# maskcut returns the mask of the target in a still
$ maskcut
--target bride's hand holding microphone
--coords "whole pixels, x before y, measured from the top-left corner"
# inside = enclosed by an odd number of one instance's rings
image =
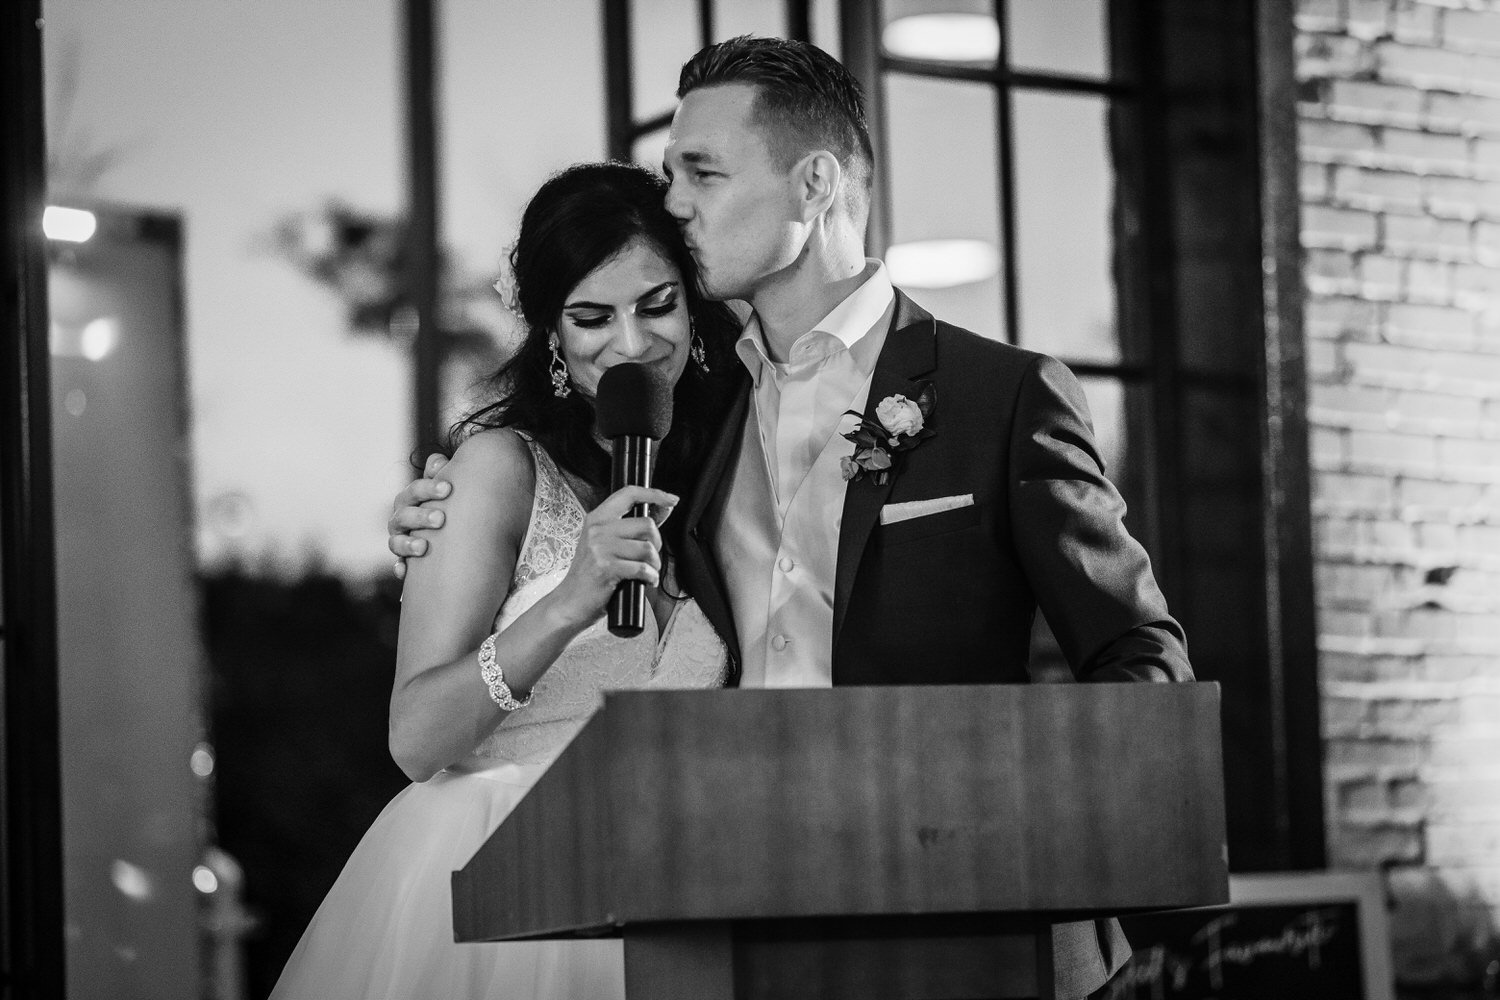
[[[672,386],[644,364],[626,362],[607,369],[600,380],[597,392],[597,434],[610,442],[612,494],[585,518],[574,559],[564,583],[577,596],[575,625],[584,626],[607,607],[609,632],[624,638],[642,632],[646,610],[645,589],[660,585],[662,540],[658,528],[679,500],[675,495],[651,487],[656,446],[669,433],[672,416]]]
[[[620,584],[626,581],[639,581],[649,588],[660,583],[662,538],[657,527],[678,503],[678,497],[662,490],[639,486],[625,486],[609,496],[585,517],[573,561],[557,592],[559,610],[570,624],[582,629],[597,620]],[[629,516],[633,507],[649,504],[653,516]]]

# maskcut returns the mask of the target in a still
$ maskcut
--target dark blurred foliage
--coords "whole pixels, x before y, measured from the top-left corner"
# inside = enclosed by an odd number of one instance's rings
[[[404,219],[361,210],[333,198],[318,209],[289,214],[275,222],[271,235],[274,248],[310,277],[335,292],[348,305],[350,325],[355,331],[383,335],[390,333],[393,315],[406,299],[408,260],[408,225]]]
[[[270,248],[308,277],[333,292],[345,305],[351,332],[408,342],[415,334],[416,317],[410,298],[410,225],[404,217],[363,210],[331,198],[317,208],[289,213],[276,220],[269,233]],[[478,317],[502,303],[489,279],[460,273],[448,251],[439,254],[440,291],[439,326],[446,356],[474,356],[483,368],[498,364],[496,340],[505,333]]]
[[[315,573],[290,583],[229,571],[203,579],[205,634],[210,664],[210,726],[216,753],[214,808],[218,843],[242,863],[246,875],[245,902],[260,920],[248,948],[250,996],[266,996],[307,923],[362,835],[390,798],[408,783],[386,750],[387,707],[395,659],[395,638],[399,615],[399,585],[393,578],[360,595],[335,576]]]

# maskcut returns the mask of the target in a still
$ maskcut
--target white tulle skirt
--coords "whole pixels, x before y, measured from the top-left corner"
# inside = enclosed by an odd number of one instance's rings
[[[545,769],[545,765],[505,765],[469,773],[443,772],[396,795],[368,830],[310,923],[272,993],[272,1000],[467,1000],[623,1000],[623,956],[619,939],[501,943],[454,943],[449,877],[466,863]]]

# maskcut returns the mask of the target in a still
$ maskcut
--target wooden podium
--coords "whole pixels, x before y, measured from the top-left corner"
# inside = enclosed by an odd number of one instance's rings
[[[1125,683],[615,693],[465,867],[453,876],[454,927],[459,941],[622,935],[629,1000],[768,1000],[785,997],[933,998],[1053,996],[1051,924],[1121,912],[1222,903],[1228,900],[1218,685]]]

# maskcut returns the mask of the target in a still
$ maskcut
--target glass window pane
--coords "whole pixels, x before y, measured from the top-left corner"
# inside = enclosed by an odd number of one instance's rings
[[[649,3],[631,3],[630,8],[632,86],[635,118],[639,121],[673,109],[676,104],[675,94],[682,64],[701,47],[701,32],[696,3],[691,0],[653,0]]]
[[[206,797],[189,764],[205,729],[200,709],[203,660],[193,557],[181,526],[190,522],[188,481],[182,460],[186,440],[182,329],[176,309],[182,262],[176,240],[156,239],[129,217],[100,212],[100,232],[53,262],[50,270],[52,421],[55,469],[59,682],[68,994],[74,997],[155,996],[187,999],[200,974],[199,897],[189,876],[203,857]]]
[[[894,75],[887,75],[887,146],[890,168],[892,246],[953,240],[976,241],[998,259],[1000,243],[995,95],[987,85]],[[1001,288],[997,262],[978,278],[960,281],[958,269],[940,263],[936,276],[922,278],[896,268],[893,261],[893,280],[924,306],[949,321],[990,337],[1002,339]]]
[[[1107,77],[1109,70],[1107,39],[1107,6],[1104,0],[1011,0],[1006,5],[1009,62],[1013,68],[1096,77]]]
[[[718,41],[746,34],[761,36],[771,36],[784,37],[788,30],[783,0],[720,0],[714,4],[714,40]]]
[[[1126,453],[1128,437],[1124,422],[1124,386],[1116,379],[1086,377],[1080,379],[1087,397],[1094,430],[1095,439],[1105,466],[1106,475],[1116,475]]]
[[[1110,159],[1106,123],[1107,101],[1096,97],[1019,91],[1014,94],[1014,117],[1020,344],[1061,358],[1105,362],[1120,361],[1113,265],[1114,251],[1113,228],[1114,179]]]
[[[960,13],[978,15],[993,15],[992,0],[885,0],[881,5],[881,12],[886,23],[906,17],[938,13]]]
[[[999,32],[989,0],[893,0],[882,5],[883,20],[882,41],[885,50],[892,55],[941,62],[993,65],[998,55]]]
[[[1100,377],[1082,377],[1080,382],[1086,395],[1097,445],[1105,466],[1105,474],[1121,493],[1127,504],[1125,523],[1131,534],[1155,557],[1156,538],[1154,505],[1151,479],[1154,467],[1151,401],[1152,394],[1149,386],[1137,383],[1124,383],[1117,379]]]
[[[811,26],[812,42],[835,57],[842,60],[841,31],[839,0],[811,0]]]
[[[661,171],[669,133],[669,129],[661,129],[645,135],[636,140],[632,148],[632,158],[635,162],[648,166],[657,171]]]

